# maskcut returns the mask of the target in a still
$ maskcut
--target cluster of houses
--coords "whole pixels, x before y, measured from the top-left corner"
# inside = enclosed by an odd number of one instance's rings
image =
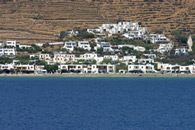
[[[167,52],[170,52],[174,49],[175,52],[175,55],[186,55],[190,52],[193,44],[191,39],[188,40],[188,48],[184,47],[174,48],[174,44],[170,42],[170,41],[165,35],[161,34],[149,34],[146,27],[141,27],[138,23],[124,22],[120,22],[116,24],[104,24],[100,27],[93,29],[87,29],[87,33],[92,33],[96,35],[96,38],[93,39],[93,43],[95,43],[95,46],[91,47],[91,41],[75,41],[57,42],[47,44],[53,46],[57,45],[61,45],[69,52],[54,52],[54,54],[44,54],[41,52],[37,54],[30,55],[30,58],[37,57],[35,58],[41,61],[45,61],[49,65],[57,65],[58,69],[54,72],[56,73],[106,73],[159,73],[157,72],[166,73],[195,73],[195,64],[187,66],[174,65],[156,62],[154,61],[157,57],[156,53],[163,54]],[[121,34],[124,38],[133,39],[146,40],[150,40],[154,44],[159,44],[158,48],[151,49],[149,54],[145,47],[128,44],[124,44],[112,45],[101,37],[104,36],[110,37],[115,34]],[[48,73],[44,65],[28,64],[21,64],[14,60],[9,64],[0,64],[0,71],[9,70],[20,70],[21,72],[26,71],[38,74],[43,73]],[[7,41],[5,45],[4,42],[0,42],[0,56],[5,55],[17,55],[16,48],[24,49],[33,47],[29,45],[22,45],[15,41]],[[121,51],[122,47],[127,47],[139,52],[146,53],[140,59],[136,55],[130,54],[122,56],[115,54],[111,55],[105,55],[101,56],[97,54],[97,50],[101,48],[105,52],[115,52]],[[74,54],[74,50],[77,48],[81,48],[88,51],[87,53],[78,55]],[[75,35],[79,33],[76,31],[70,31],[69,35]],[[126,67],[122,69],[120,68],[121,64],[125,65]],[[42,47],[43,45],[42,43],[38,43],[37,46]],[[105,63],[105,60],[112,61],[108,63]]]

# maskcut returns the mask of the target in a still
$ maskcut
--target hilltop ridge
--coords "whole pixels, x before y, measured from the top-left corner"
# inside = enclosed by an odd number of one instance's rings
[[[143,26],[147,27],[151,30],[163,30],[163,33],[169,35],[172,30],[179,29],[188,32],[195,32],[195,4],[195,0],[32,0],[0,0],[0,40],[10,40],[14,39],[19,41],[23,43],[47,42],[51,42],[59,39],[53,35],[60,31],[75,28],[90,28],[98,26],[105,23],[114,23],[118,21],[124,21],[141,22]]]

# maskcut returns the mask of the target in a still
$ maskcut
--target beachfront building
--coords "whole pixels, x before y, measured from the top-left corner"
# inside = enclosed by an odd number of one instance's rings
[[[116,66],[115,65],[107,64],[100,64],[102,65],[98,64],[96,65],[92,65],[91,69],[92,73],[115,73],[116,71]]]
[[[86,50],[91,50],[90,43],[87,41],[78,41],[78,47],[81,48],[85,49]]]
[[[76,42],[72,41],[68,41],[70,42],[65,42],[64,47],[66,49],[70,51],[71,53],[74,49],[74,48],[78,47],[77,46]]]
[[[164,73],[174,73],[179,72],[179,65],[173,65],[166,63],[161,63],[157,62],[157,69]]]
[[[35,65],[35,73],[38,74],[43,74],[47,73],[47,70],[46,70],[44,65]]]
[[[0,56],[5,55],[16,55],[17,53],[15,48],[0,48]]]
[[[0,64],[0,70],[9,70],[14,69],[14,64]]]
[[[154,69],[154,65],[149,64],[143,65],[137,65],[131,64],[133,65],[128,65],[128,72],[131,73],[153,73],[157,71]]]
[[[22,71],[29,71],[34,72],[35,70],[35,66],[34,65],[24,64],[16,64],[15,67],[15,69]]]

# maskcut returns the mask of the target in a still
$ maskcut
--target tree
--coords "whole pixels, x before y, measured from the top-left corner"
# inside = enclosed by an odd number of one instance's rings
[[[68,36],[68,33],[65,31],[61,31],[60,34],[60,39],[62,39],[66,36]]]
[[[187,43],[188,36],[187,38],[187,36],[183,31],[179,30],[175,30],[174,32],[173,30],[171,34],[174,36],[173,40],[178,43],[179,43],[180,46],[186,45]]]
[[[58,71],[58,65],[56,64],[54,65],[45,65],[45,69],[46,69],[48,73],[55,73],[56,71],[57,69]]]

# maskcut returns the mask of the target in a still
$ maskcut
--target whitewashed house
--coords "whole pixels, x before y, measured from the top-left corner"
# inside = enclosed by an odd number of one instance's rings
[[[107,64],[103,64],[99,65],[101,64],[95,64],[97,65],[92,65],[91,69],[92,71],[92,73],[111,73],[109,74],[114,73],[116,72],[116,66],[114,65]]]
[[[22,49],[29,49],[33,47],[30,45],[19,45],[19,48]]]
[[[34,65],[24,64],[17,64],[19,65],[15,65],[15,68],[20,70],[23,71],[35,71],[35,66]]]
[[[43,74],[47,73],[47,70],[46,70],[44,65],[35,65],[35,73],[38,74]]]
[[[16,46],[20,44],[15,41],[7,41],[6,44],[8,47],[18,47]]]
[[[118,55],[104,55],[104,59],[111,59],[113,61],[118,61],[119,59]]]
[[[172,73],[170,72],[178,72],[179,71],[179,65],[173,65],[166,63],[159,63],[158,61],[157,65],[157,69],[161,71],[169,73],[168,72]],[[177,67],[178,69],[176,69]]]
[[[85,49],[86,50],[91,50],[90,43],[87,41],[78,41],[78,47],[81,48]]]
[[[149,63],[154,63],[154,59],[146,58],[148,59],[142,58],[140,59],[138,59],[138,63],[144,64]]]
[[[16,49],[14,48],[0,48],[0,56],[5,55],[16,55],[17,53]]]
[[[157,71],[154,69],[154,65],[148,64],[144,65],[128,65],[128,72],[133,73],[152,73]]]
[[[9,70],[14,69],[14,64],[0,64],[0,70]]]
[[[175,55],[179,55],[180,56],[184,55],[188,55],[188,51],[189,52],[187,48],[183,47],[179,48],[176,48],[175,51]]]
[[[171,43],[167,43],[169,44],[160,44],[158,49],[154,50],[155,51],[156,51],[162,54],[166,52],[170,52],[173,48],[175,46]]]
[[[1,48],[5,46],[4,42],[2,41],[0,41],[0,46]]]
[[[137,60],[136,56],[123,56],[122,60],[125,61],[137,62],[135,61]]]
[[[55,53],[54,55],[53,62],[56,63],[64,64],[65,63],[76,62],[77,60],[76,56],[73,54],[65,54]]]
[[[76,42],[71,41],[69,42],[65,42],[64,47],[66,49],[70,51],[71,53],[74,49],[74,48],[78,47],[77,46]]]
[[[150,34],[149,37],[151,42],[154,43],[168,43],[171,41],[163,34]]]

